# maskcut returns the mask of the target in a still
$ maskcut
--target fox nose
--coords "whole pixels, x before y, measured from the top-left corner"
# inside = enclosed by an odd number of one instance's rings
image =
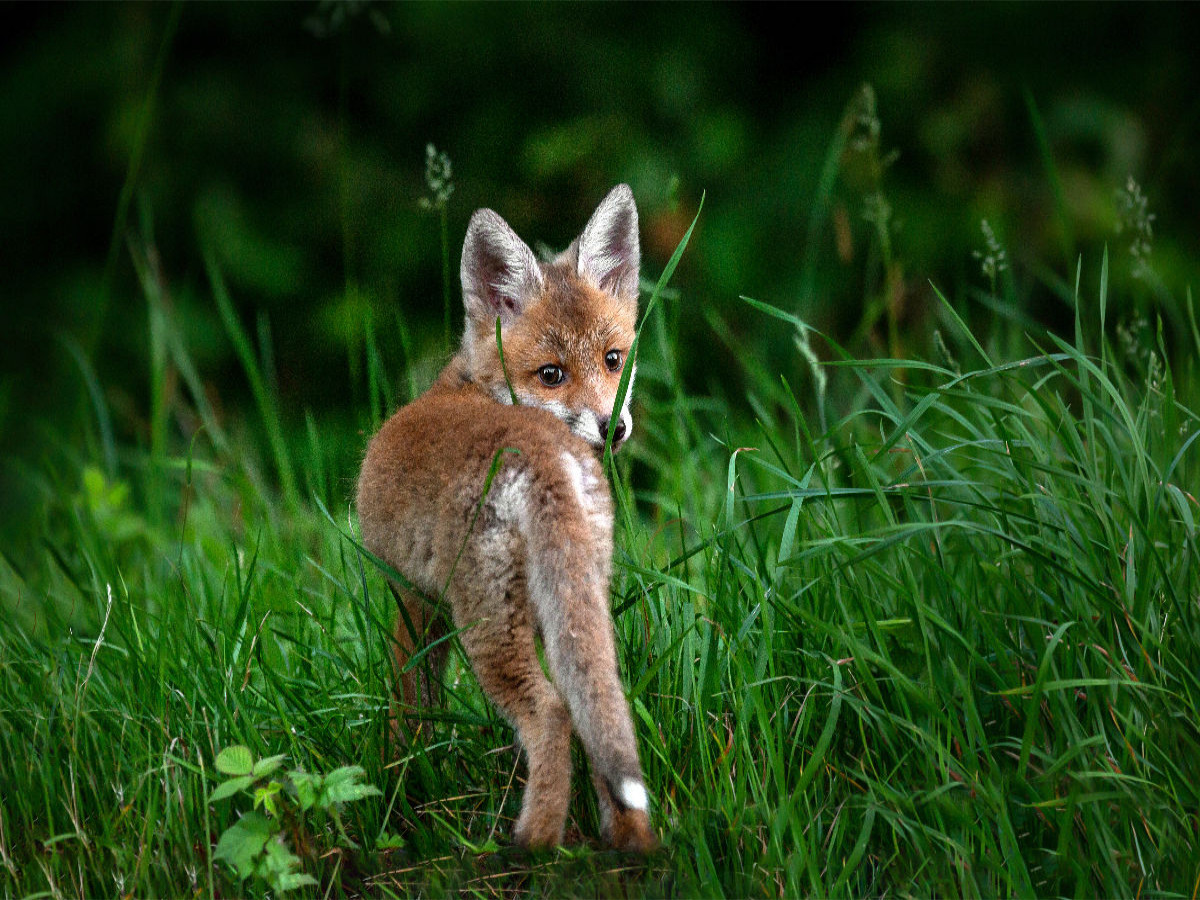
[[[614,444],[619,443],[625,436],[627,429],[624,421],[619,420],[615,428],[612,440]],[[599,424],[599,428],[602,438],[607,439],[611,419],[604,419]]]

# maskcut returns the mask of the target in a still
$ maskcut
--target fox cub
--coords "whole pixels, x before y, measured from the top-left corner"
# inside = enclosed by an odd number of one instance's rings
[[[619,381],[635,336],[640,262],[637,209],[629,186],[619,185],[608,194],[569,249],[543,264],[500,216],[487,208],[473,213],[463,247],[461,275],[466,321],[461,347],[428,391],[393,416],[369,443],[358,484],[357,503],[364,545],[408,579],[425,597],[392,585],[403,608],[397,628],[396,659],[401,669],[417,649],[443,637],[452,621],[483,691],[515,727],[527,757],[528,780],[513,839],[522,846],[545,847],[561,843],[570,800],[572,726],[589,756],[606,841],[620,850],[647,852],[656,846],[630,712],[619,678],[608,596],[613,530],[611,499],[598,456],[610,431],[614,451],[628,439],[632,428],[628,403],[611,419]],[[442,641],[399,680],[398,702],[409,710],[434,704],[447,649]],[[552,681],[545,674],[534,642],[540,637]],[[503,362],[496,341],[496,318],[501,326]],[[428,600],[444,596],[448,611]],[[484,491],[496,460],[500,466]]]

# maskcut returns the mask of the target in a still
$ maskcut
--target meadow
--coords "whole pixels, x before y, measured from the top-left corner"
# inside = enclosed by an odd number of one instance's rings
[[[53,507],[36,554],[3,557],[0,590],[12,618],[0,638],[1,877],[10,896],[222,895],[258,892],[268,875],[240,883],[214,850],[223,832],[263,800],[247,792],[207,802],[224,777],[213,765],[222,749],[243,744],[258,759],[284,754],[290,770],[319,774],[354,765],[381,793],[292,818],[279,830],[295,858],[284,869],[313,877],[323,896],[441,894],[708,895],[1191,895],[1197,882],[1200,631],[1195,445],[1200,423],[1189,402],[1194,358],[1173,367],[1153,329],[1108,340],[1109,260],[1103,256],[1095,295],[1072,288],[1076,333],[1028,335],[1025,354],[1001,356],[978,341],[945,297],[939,359],[855,359],[787,311],[747,297],[745,314],[767,316],[794,334],[798,378],[746,364],[754,390],[744,401],[684,395],[674,368],[675,330],[688,298],[657,287],[641,336],[637,442],[610,467],[619,508],[613,605],[623,666],[665,850],[645,863],[596,849],[594,804],[580,791],[566,850],[530,859],[504,846],[522,775],[511,732],[486,705],[458,660],[448,675],[450,701],[417,750],[390,744],[384,718],[394,676],[389,647],[393,605],[379,566],[358,547],[342,446],[357,439],[286,415],[261,366],[265,354],[232,309],[218,269],[211,270],[213,295],[256,397],[261,442],[228,427],[208,404],[150,265],[139,259],[150,320],[152,441],[142,448],[115,443],[100,385],[80,358],[95,403],[88,440],[37,476]],[[362,430],[403,399],[397,361],[366,356]],[[189,441],[178,440],[176,422],[194,423]]]
[[[12,897],[437,896],[1195,896],[1200,885],[1200,514],[1200,337],[1183,238],[1162,248],[1143,189],[1131,178],[1110,185],[1123,230],[1085,243],[1034,98],[1022,114],[1038,156],[1052,239],[972,221],[953,285],[923,275],[912,235],[896,230],[908,194],[892,192],[874,91],[861,88],[821,138],[821,166],[805,204],[811,226],[793,259],[795,294],[716,301],[684,274],[691,258],[753,253],[726,225],[699,244],[713,196],[671,189],[682,225],[646,242],[633,440],[607,464],[617,509],[612,604],[622,669],[663,849],[645,860],[611,853],[596,843],[597,814],[579,752],[566,847],[532,855],[507,845],[525,774],[511,729],[486,703],[457,651],[445,676],[447,702],[411,744],[397,744],[387,729],[395,606],[384,565],[361,549],[351,496],[364,443],[390,412],[422,391],[451,351],[460,314],[454,269],[460,237],[449,225],[450,172],[431,149],[426,208],[440,241],[417,244],[431,316],[418,322],[365,296],[349,265],[331,306],[355,315],[338,406],[297,403],[276,343],[288,328],[287,309],[256,310],[237,294],[259,256],[230,258],[218,236],[199,241],[200,274],[182,288],[156,238],[152,202],[135,200],[136,166],[121,192],[102,292],[121,290],[107,270],[130,268],[139,316],[123,336],[145,365],[119,368],[68,336],[59,342],[79,404],[28,429],[42,452],[7,461],[34,509],[27,536],[0,546],[0,893]],[[236,391],[215,389],[213,342],[230,348]],[[851,291],[853,302],[814,323],[812,306]],[[920,292],[920,315],[896,299]],[[11,395],[0,387],[0,424]]]

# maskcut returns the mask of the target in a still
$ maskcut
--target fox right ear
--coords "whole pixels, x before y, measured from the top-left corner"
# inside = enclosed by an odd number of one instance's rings
[[[528,301],[541,290],[543,283],[541,269],[533,252],[498,214],[489,209],[476,210],[471,218],[464,243],[460,274],[467,317],[481,323],[492,324],[498,315],[504,323],[519,315]]]
[[[636,302],[638,298],[640,256],[637,209],[631,189],[624,183],[613,188],[596,209],[578,240],[577,269],[580,275],[592,282],[595,286],[619,298]]]

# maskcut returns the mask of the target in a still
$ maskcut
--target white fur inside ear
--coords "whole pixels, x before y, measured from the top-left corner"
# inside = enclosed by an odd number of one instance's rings
[[[623,802],[627,808],[644,811],[648,809],[648,795],[644,785],[632,779],[625,779],[621,786],[621,794]]]

